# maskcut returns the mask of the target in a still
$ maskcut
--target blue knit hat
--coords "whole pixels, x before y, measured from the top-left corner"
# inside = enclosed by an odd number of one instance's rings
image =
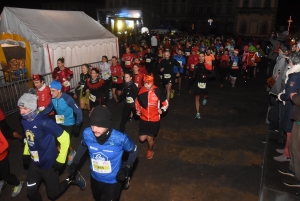
[[[61,90],[62,88],[62,86],[60,82],[56,80],[54,80],[50,83],[49,87],[52,88],[56,89],[57,90]]]

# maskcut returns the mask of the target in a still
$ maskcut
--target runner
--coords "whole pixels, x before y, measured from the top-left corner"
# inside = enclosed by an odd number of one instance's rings
[[[106,90],[105,93],[105,97],[109,98],[109,92],[111,80],[111,67],[110,69],[111,65],[108,63],[108,59],[107,56],[102,56],[102,62],[100,63],[99,70],[101,74],[101,77],[104,81],[104,89]]]
[[[47,114],[52,111],[53,107],[58,115],[55,115],[56,123],[60,125],[60,127],[64,130],[69,134],[71,138],[74,133],[74,136],[79,136],[79,135],[81,124],[83,120],[82,116],[82,112],[77,105],[72,97],[65,93],[60,90],[62,90],[62,86],[59,81],[53,80],[49,86],[50,88],[52,99],[48,106],[45,109],[42,113]],[[73,159],[76,154],[76,151],[72,149],[71,145],[69,148],[70,151],[68,157],[68,165],[72,164]]]
[[[63,87],[62,88],[62,92],[69,93],[70,93],[70,89],[71,89],[70,85],[70,81],[73,77],[73,72],[68,68],[64,66],[64,58],[62,57],[58,59],[57,62],[58,67],[55,68],[52,74],[52,76],[53,80],[57,80],[61,83]]]
[[[10,166],[8,154],[8,143],[6,139],[0,129],[0,197],[1,195],[2,190],[6,185],[8,183],[14,186],[13,189],[13,191],[11,197],[16,197],[21,192],[23,185],[24,181],[22,181],[18,180],[16,176],[10,172]]]
[[[83,133],[83,138],[77,150],[77,154],[72,165],[68,167],[68,171],[71,175],[75,173],[82,157],[87,149],[90,157],[91,183],[93,198],[98,201],[115,201],[119,200],[122,184],[121,182],[128,178],[129,173],[138,154],[138,150],[137,147],[129,137],[125,134],[113,129],[110,121],[111,115],[110,111],[106,108],[98,105],[91,114],[90,119],[90,127],[86,128]],[[128,159],[122,167],[122,156],[124,151],[129,152]]]
[[[188,90],[190,94],[191,92],[191,88],[194,82],[194,68],[197,63],[198,65],[199,59],[199,55],[196,54],[197,50],[198,49],[194,48],[192,50],[192,54],[189,56],[187,64],[187,69],[189,70],[189,74],[188,79],[189,79]]]
[[[158,134],[160,126],[160,115],[167,110],[168,106],[168,100],[164,96],[161,90],[154,85],[154,79],[153,75],[144,75],[144,86],[140,89],[138,93],[138,97],[135,102],[136,108],[136,113],[141,119],[139,125],[139,140],[142,142],[147,141],[148,145],[148,150],[146,154],[146,159],[152,159],[154,153],[153,149],[154,145],[154,137]]]
[[[135,64],[133,65],[134,81],[133,81],[134,83],[137,87],[139,90],[143,85],[143,81],[144,73],[143,75],[140,71],[139,65]]]
[[[80,90],[79,93],[79,99],[80,107],[81,109],[85,109],[90,110],[89,97],[89,92],[85,92],[87,91],[83,88],[86,86],[86,80],[90,78],[91,77],[88,71],[89,71],[89,65],[87,64],[83,64],[81,67],[82,73],[80,75],[80,79],[79,83],[75,86],[75,90]]]
[[[147,72],[148,73],[152,73],[152,71],[154,59],[155,56],[154,55],[151,51],[152,50],[148,47],[147,51],[144,55],[145,64]]]
[[[174,66],[181,66],[179,62],[177,60],[170,58],[170,52],[166,52],[164,53],[165,57],[159,64],[158,68],[159,68],[163,75],[163,79],[162,81],[166,88],[167,99],[168,101],[168,103],[170,98],[172,85],[174,82]]]
[[[124,75],[122,67],[117,63],[117,59],[114,55],[112,58],[111,72],[112,78],[112,93],[113,97],[116,102],[116,106],[117,105],[119,104],[118,100],[118,96],[120,96],[122,92],[123,77]]]
[[[124,63],[124,67],[126,67],[122,70],[125,70],[125,68],[127,69],[131,69],[133,65],[133,60],[134,62],[135,55],[130,52],[130,48],[126,48],[126,54],[125,52],[122,56],[122,60]]]
[[[41,201],[42,199],[38,189],[42,181],[44,181],[46,185],[46,189],[49,199],[54,200],[58,198],[68,187],[71,184],[76,184],[83,190],[86,184],[84,179],[78,171],[75,176],[70,176],[59,184],[59,171],[63,166],[66,161],[66,158],[70,141],[69,134],[49,118],[37,111],[37,97],[32,94],[24,93],[18,101],[18,104],[22,118],[22,124],[26,137],[23,155],[23,160],[24,164],[29,165],[27,179],[27,195],[30,200],[35,201]],[[60,150],[58,154],[55,139],[60,143]],[[73,100],[70,96],[69,99]],[[59,83],[58,81],[53,81]]]
[[[10,139],[14,139],[12,138],[20,139],[20,141],[23,137],[22,135],[17,132],[17,131],[12,129],[7,122],[6,119],[5,115],[2,109],[0,107],[0,129],[5,137],[5,138]]]
[[[137,97],[138,91],[138,89],[136,85],[133,81],[133,72],[129,70],[127,72],[126,70],[124,77],[125,83],[125,87],[123,88],[123,92],[119,98],[119,102],[120,102],[124,99],[126,99],[126,104],[125,104],[123,109],[122,116],[120,124],[120,131],[123,132],[125,131],[125,125],[129,117],[129,121],[132,121],[133,115],[136,114],[135,104],[134,104]],[[134,65],[135,70],[137,71],[136,65]],[[139,77],[138,74],[137,77]]]
[[[235,55],[231,56],[230,60],[231,66],[231,73],[230,71],[231,83],[233,89],[235,86],[236,81],[238,73],[239,68],[241,63],[240,57],[238,55],[239,51],[237,48],[235,51],[234,49],[234,54]]]
[[[200,98],[201,94],[203,96],[202,101],[202,105],[206,105],[208,96],[208,85],[209,71],[206,69],[211,67],[210,66],[206,67],[204,62],[205,60],[205,55],[204,53],[200,53],[199,56],[199,63],[195,65],[194,75],[195,79],[194,91],[195,99],[196,114],[195,119],[200,119]]]
[[[177,54],[174,58],[176,60],[180,63],[180,66],[176,66],[175,64],[174,69],[175,84],[176,83],[178,83],[178,88],[177,95],[180,95],[182,80],[182,79],[184,76],[184,69],[186,65],[186,61],[184,56],[183,55],[183,51],[180,49],[178,49]]]

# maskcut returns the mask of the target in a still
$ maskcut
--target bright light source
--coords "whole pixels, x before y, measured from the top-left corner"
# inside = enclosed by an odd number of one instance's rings
[[[213,19],[208,19],[208,23],[211,25],[213,21]]]
[[[135,13],[133,17],[138,18],[140,17],[140,13]]]
[[[134,26],[134,21],[132,20],[127,20],[125,21],[127,28],[133,28]]]
[[[121,30],[122,28],[122,21],[119,20],[117,26],[118,26],[118,30]]]

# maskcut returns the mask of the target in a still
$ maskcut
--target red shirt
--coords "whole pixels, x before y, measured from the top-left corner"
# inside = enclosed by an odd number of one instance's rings
[[[140,65],[139,66],[139,72],[144,75],[145,74],[147,74],[146,68],[144,66]]]
[[[123,82],[123,77],[121,76],[123,71],[122,67],[121,66],[117,64],[118,65],[112,66],[110,67],[111,71],[112,79],[112,83],[118,84],[122,84]]]
[[[194,71],[194,66],[199,63],[199,55],[197,54],[193,55],[192,53],[188,58],[187,68],[191,71]]]
[[[137,58],[139,58],[140,62],[144,62],[143,56],[144,58],[144,52],[140,52],[140,50],[137,55]]]
[[[135,55],[130,53],[128,54],[126,53],[122,55],[122,59],[124,59],[126,69],[127,68],[132,68],[133,64],[133,60],[135,57]]]
[[[5,116],[3,111],[0,107],[0,121],[4,120],[5,118]]]
[[[140,72],[137,73],[139,74],[135,74],[134,77],[134,83],[136,84],[137,88],[141,88],[143,85],[143,80],[144,74],[143,74]]]
[[[51,100],[50,88],[46,85],[44,84],[40,89],[36,89],[36,94],[38,98],[37,102],[38,110],[41,111],[42,111],[47,107]]]
[[[6,157],[8,154],[8,143],[6,139],[2,133],[0,129],[0,161],[1,161],[6,158]]]
[[[258,54],[252,53],[248,53],[246,56],[245,61],[245,65],[250,66],[256,66],[256,63],[259,62],[260,58],[256,55]]]
[[[70,82],[69,82],[70,80],[73,76],[73,70],[72,72],[69,68],[65,67],[64,66],[64,70],[61,71],[59,68],[60,67],[56,67],[53,72],[52,74],[52,78],[55,80],[58,80],[62,85],[62,90],[60,91],[65,92],[69,92],[71,88],[70,87]]]

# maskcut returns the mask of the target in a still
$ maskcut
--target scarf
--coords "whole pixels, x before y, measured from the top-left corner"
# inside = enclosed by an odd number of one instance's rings
[[[131,79],[129,82],[125,82],[125,86],[127,87],[131,85],[133,82]]]
[[[32,110],[34,111],[30,111],[29,113],[22,115],[22,118],[27,121],[29,122],[33,121],[38,114],[37,110]]]

